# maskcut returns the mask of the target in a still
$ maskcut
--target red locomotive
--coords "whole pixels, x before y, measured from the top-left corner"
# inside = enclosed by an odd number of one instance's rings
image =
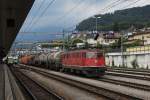
[[[85,74],[89,76],[98,75],[102,75],[104,74],[106,69],[105,62],[105,58],[103,52],[101,52],[98,50],[79,50],[75,51],[70,51],[62,54],[61,57],[61,61],[63,68],[66,68],[72,70],[72,71]]]
[[[25,61],[24,60],[29,62],[22,62],[20,63],[27,64],[31,64],[35,66],[38,66],[47,68],[51,70],[61,71],[66,72],[71,72],[81,74],[83,74],[87,76],[100,76],[104,75],[104,74],[106,70],[105,62],[105,58],[104,53],[99,50],[73,50],[75,51],[61,52],[55,52],[47,54],[44,54],[36,55],[36,57],[33,57],[33,55],[31,60],[31,57],[24,57],[19,61]],[[29,58],[28,60],[26,59]]]

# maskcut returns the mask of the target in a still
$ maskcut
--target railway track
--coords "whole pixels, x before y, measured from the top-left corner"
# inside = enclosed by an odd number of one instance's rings
[[[55,94],[54,94],[51,92],[47,90],[43,87],[37,83],[33,80],[22,73],[17,69],[15,68],[11,68],[11,70],[21,86],[23,87],[22,90],[26,96],[25,95],[26,99],[27,100],[62,100],[61,97],[60,97]]]
[[[23,69],[25,68],[21,69],[21,72],[25,74],[26,74],[29,78],[31,73],[32,74],[31,76],[34,80],[33,76],[37,76],[37,79],[44,79],[39,81],[41,81],[44,82],[40,84],[44,84],[43,85],[45,84],[45,87],[47,87],[47,89],[51,89],[58,92],[58,94],[61,94],[64,99],[65,100],[107,100],[109,99],[101,95],[97,95],[96,93],[96,95],[92,93],[87,91],[88,90],[80,89],[82,90],[78,89],[75,89],[77,88],[73,85],[66,84],[66,82],[62,82],[62,81],[53,77],[52,79],[50,76],[45,75],[46,74],[45,72],[44,76],[43,78],[43,73],[38,74],[40,73],[34,70],[33,72],[33,69],[27,69],[29,68],[25,69],[27,68]],[[39,83],[41,82],[35,81],[38,83]],[[67,85],[67,89],[65,89],[66,87]],[[56,85],[57,87],[54,86]],[[38,73],[35,73],[36,72]],[[59,84],[60,83],[62,84]],[[66,94],[67,93],[69,94]]]
[[[150,76],[143,75],[131,74],[119,72],[106,72],[106,75],[117,76],[130,78],[134,78],[137,79],[150,81]]]
[[[150,73],[146,71],[145,73],[144,71],[142,72],[137,70],[133,71],[134,70],[130,71],[132,70],[126,70],[122,69],[124,70],[118,69],[120,70],[116,69],[108,69],[108,71],[106,71],[107,76],[108,75],[115,76],[125,77],[129,78],[133,78],[137,79],[150,81]]]
[[[149,98],[150,92],[150,87],[146,85],[131,83],[122,81],[118,81],[109,79],[101,79],[98,81],[93,80],[89,79],[85,79],[77,77],[65,75],[63,74],[58,75],[57,76],[58,72],[53,72],[42,69],[36,68],[35,67],[23,66],[33,71],[41,74],[48,77],[54,78],[63,82],[68,83],[70,84],[81,88],[94,93],[105,96],[109,98],[117,100],[115,98],[123,100],[124,99],[132,99],[130,100],[137,99],[145,99]],[[76,79],[72,79],[72,77],[74,78]],[[110,87],[112,88],[107,88]]]
[[[135,71],[137,70],[127,69],[127,70],[120,68],[118,71],[118,67],[117,69],[107,69],[109,70],[105,72],[107,72],[107,75],[103,76],[103,78],[99,79],[95,79],[97,80],[105,82],[114,84],[119,85],[125,86],[133,88],[138,89],[145,91],[150,91],[150,86],[149,82],[150,83],[149,79],[150,73],[147,72],[149,71],[145,71],[144,73],[144,70],[140,71],[142,70],[138,71],[140,70]],[[121,74],[123,73],[128,73],[126,74]],[[120,77],[118,79],[118,76],[122,76]],[[116,73],[111,73],[111,72],[115,72]],[[147,80],[149,81],[145,81],[145,79]],[[115,78],[113,76],[114,74]],[[72,75],[74,74],[69,74]],[[136,80],[139,79],[141,80]]]
[[[108,67],[109,72],[110,71],[114,70],[121,71],[128,71],[139,72],[150,73],[150,69],[139,69],[127,68],[116,68],[118,67],[114,68]]]
[[[138,89],[145,91],[150,91],[150,86],[148,85],[138,84],[134,82],[135,83],[123,81],[110,79],[104,78],[98,80],[101,81],[114,84],[119,85],[125,86],[133,88]]]
[[[113,70],[109,70],[107,71],[112,72],[125,73],[138,75],[141,75],[150,76],[150,72],[145,71],[147,72],[142,71],[144,72],[136,71],[137,70],[133,71],[125,70],[111,69]]]

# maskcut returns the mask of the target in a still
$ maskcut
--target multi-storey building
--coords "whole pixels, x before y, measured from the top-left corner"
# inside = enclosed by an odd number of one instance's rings
[[[143,45],[149,45],[150,43],[150,31],[145,31],[141,32],[137,32],[134,34],[128,37],[128,40],[131,41],[139,40],[143,41]]]

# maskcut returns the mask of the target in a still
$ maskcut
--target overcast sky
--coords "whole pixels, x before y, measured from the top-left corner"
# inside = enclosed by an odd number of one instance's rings
[[[121,0],[120,1],[113,4],[112,3],[119,0],[55,0],[51,6],[49,6],[47,10],[45,10],[49,4],[52,0],[44,0],[44,3],[43,0],[35,0],[35,2],[20,32],[25,32],[23,31],[32,32],[41,32],[58,33],[62,32],[63,29],[68,29],[70,30],[74,28],[75,26],[76,25],[83,20],[96,14],[102,14],[115,11],[116,10],[124,9],[133,7],[138,6],[142,6],[150,4],[150,0],[139,0],[140,1],[136,3],[134,2],[138,0]],[[111,9],[102,9],[105,8],[109,5],[109,7],[111,7]],[[43,14],[42,12],[44,11],[45,13]],[[40,10],[39,7],[39,6],[41,6]],[[111,6],[110,5],[111,3]],[[31,23],[32,22],[34,23]]]
[[[94,15],[94,14],[98,14],[102,13],[111,12],[115,10],[122,9],[124,9],[128,7],[138,6],[142,6],[145,5],[150,4],[150,0],[139,0],[139,2],[133,4],[133,2],[138,1],[136,0],[123,0],[120,2],[116,2],[120,4],[110,9],[101,10],[110,4],[119,0],[55,0],[53,3],[42,16],[40,19],[41,13],[45,9],[52,0],[44,0],[44,2],[43,4],[43,0],[35,0],[35,1],[34,5],[29,14],[21,30],[22,31],[34,31],[39,32],[37,31],[46,32],[61,32],[63,28],[71,28],[75,26],[77,24],[84,19]],[[31,19],[35,25],[30,26],[31,24]],[[42,6],[40,10],[39,11],[39,7],[42,3]],[[132,2],[132,5],[130,6],[127,5],[131,4]],[[75,8],[75,9],[72,8],[76,7]],[[34,22],[35,19],[36,22]],[[73,9],[72,11],[70,10]]]

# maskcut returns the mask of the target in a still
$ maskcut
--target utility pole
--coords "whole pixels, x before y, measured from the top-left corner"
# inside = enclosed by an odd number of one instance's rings
[[[63,52],[65,49],[65,32],[63,28]]]
[[[124,32],[121,32],[121,53],[122,63],[122,67],[125,67],[124,60],[124,51],[123,40]]]
[[[69,31],[67,34],[67,48],[69,51]]]
[[[70,32],[74,33],[72,32],[74,31],[67,31],[63,29],[63,50],[65,50],[65,46],[66,44],[67,46],[68,49],[69,47],[69,38]],[[68,35],[66,37],[66,41],[65,40],[65,35]],[[66,42],[68,43],[65,44],[65,41]]]
[[[96,35],[97,33],[97,19],[99,18],[95,17],[96,19]]]
[[[94,18],[96,19],[96,34],[98,30],[98,19],[102,18],[100,17],[95,16]]]
[[[85,49],[88,49],[88,43],[87,39],[87,35],[86,33],[85,40]]]
[[[17,42],[15,42],[14,45],[14,56],[18,55],[17,54]]]

